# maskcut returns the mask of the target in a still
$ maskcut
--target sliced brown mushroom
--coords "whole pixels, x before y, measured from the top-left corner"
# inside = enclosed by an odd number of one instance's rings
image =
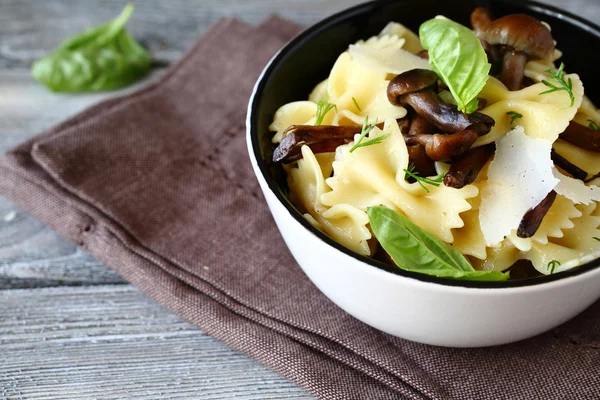
[[[409,111],[409,115],[402,119],[397,120],[400,130],[403,135],[409,134],[410,128],[412,121],[410,117],[410,113]]]
[[[444,177],[444,182],[445,186],[451,187],[459,189],[474,182],[483,167],[495,151],[495,144],[489,144],[487,145],[471,149],[460,157],[459,159],[452,163],[448,172]]]
[[[551,158],[555,165],[559,167],[571,175],[573,178],[585,181],[588,175],[588,173],[584,170],[575,165],[565,158],[556,152],[554,148],[552,148],[551,153]]]
[[[414,171],[418,173],[419,176],[427,177],[428,176],[433,176],[437,174],[434,161],[430,158],[428,156],[425,149],[422,145],[419,144],[415,145],[408,145],[407,148],[409,156],[409,162],[414,165]]]
[[[414,136],[420,134],[434,134],[436,129],[434,125],[433,125],[426,119],[417,114],[412,119],[410,123],[410,129],[409,127],[408,135]]]
[[[289,163],[302,158],[301,149],[302,145],[308,145],[314,153],[327,152],[334,152],[338,146],[349,143],[353,140],[355,135],[361,133],[362,126],[323,126],[301,125],[292,125],[284,131],[282,140],[273,152],[273,162],[280,162]]]
[[[533,59],[540,59],[549,61],[553,61],[555,46],[550,30],[541,22],[535,18],[524,14],[515,14],[509,15],[493,20],[492,16],[489,10],[483,7],[477,7],[473,12],[471,16],[471,23],[478,38],[484,40],[491,45],[503,45],[508,46],[517,51],[522,52]]]
[[[469,128],[479,135],[487,134],[495,123],[491,117],[478,112],[467,114],[458,111],[457,107],[443,102],[434,90],[437,80],[437,76],[433,71],[422,69],[414,69],[398,75],[392,79],[388,85],[387,93],[389,101],[396,105],[411,105],[415,112],[445,133],[455,133]]]
[[[419,144],[423,146],[428,157],[435,161],[447,161],[466,152],[478,138],[478,134],[474,130],[469,129],[450,134],[420,134],[412,136],[408,135],[403,136],[407,145],[415,145]]]
[[[489,10],[483,7],[477,7],[471,15],[471,23],[478,38],[486,43],[491,47],[498,45],[507,46],[507,50],[504,54],[502,69],[499,78],[510,90],[518,90],[522,87],[525,65],[528,59],[539,59],[553,61],[555,46],[550,30],[540,21],[530,16],[522,14],[512,14],[494,20]]]
[[[487,53],[489,61],[493,64],[498,61],[502,58],[501,47],[500,45],[490,45],[489,43],[484,40],[479,39],[485,52]]]
[[[502,68],[499,77],[500,81],[504,83],[508,90],[513,91],[520,90],[522,86],[524,77],[525,66],[527,62],[527,55],[524,53],[519,51],[511,50],[504,53]]]
[[[559,138],[577,146],[583,149],[595,152],[600,152],[600,131],[595,130],[573,121],[571,121],[565,131],[560,134]]]
[[[528,238],[533,236],[537,231],[542,222],[543,219],[554,202],[557,194],[553,189],[537,206],[527,212],[522,219],[517,230],[517,236],[521,238]]]

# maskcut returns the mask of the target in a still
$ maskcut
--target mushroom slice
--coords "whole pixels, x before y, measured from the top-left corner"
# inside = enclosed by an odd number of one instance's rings
[[[495,122],[492,118],[484,114],[477,112],[466,114],[459,111],[456,106],[444,103],[434,91],[437,81],[437,75],[429,70],[415,69],[398,75],[389,82],[387,92],[389,101],[396,105],[409,105],[421,116],[440,129],[443,133],[454,133],[468,129],[475,131],[479,135],[484,135],[489,132]]]
[[[477,140],[478,134],[474,130],[469,129],[450,134],[419,134],[411,136],[408,135],[404,136],[405,141],[408,146],[419,144],[423,146],[428,157],[435,161],[447,161],[464,153],[472,147],[473,143]]]
[[[562,169],[568,173],[576,179],[580,180],[585,181],[588,175],[588,173],[584,170],[575,165],[561,155],[557,153],[553,147],[551,153],[551,158],[555,165]]]
[[[554,202],[557,194],[556,191],[552,190],[548,194],[537,206],[527,212],[522,219],[517,230],[517,236],[521,238],[528,238],[533,236],[537,231],[542,222],[543,219]]]
[[[510,15],[494,20],[490,12],[486,8],[478,7],[472,13],[471,20],[476,36],[486,43],[491,47],[498,45],[509,46],[504,55],[502,69],[499,78],[509,90],[513,91],[521,89],[525,71],[525,65],[529,59],[553,61],[555,48],[554,42],[550,30],[541,22],[533,17],[521,14]]]
[[[527,60],[527,55],[519,51],[514,50],[505,52],[503,60],[502,69],[499,78],[502,83],[504,83],[508,90],[513,91],[521,89],[523,82],[525,67]]]
[[[409,133],[407,134],[412,136],[420,134],[431,134],[435,133],[435,126],[433,125],[426,119],[417,114],[415,115],[410,123]]]
[[[574,121],[570,121],[564,132],[560,134],[560,139],[562,139],[581,148],[595,152],[600,152],[600,131],[589,128]]]
[[[329,152],[334,152],[337,147],[343,144],[349,143],[353,140],[355,135],[361,132],[362,126],[324,126],[302,125],[292,125],[284,131],[282,140],[273,153],[273,162],[280,162],[289,163],[302,158],[301,147],[305,145],[309,146],[314,153]]]
[[[444,177],[444,184],[447,186],[459,189],[475,181],[480,171],[494,153],[495,147],[492,143],[488,145],[469,150],[456,161],[452,163],[449,170]]]
[[[418,173],[420,177],[421,176],[433,176],[437,173],[434,162],[427,154],[424,146],[419,144],[407,146],[407,149],[409,157],[409,161],[414,167],[414,171]]]
[[[490,11],[482,7],[477,7],[473,12],[471,16],[471,21],[477,37],[485,41],[491,45],[505,45],[524,53],[532,59],[540,59],[553,61],[555,45],[550,30],[540,21],[530,16],[522,14],[515,14],[509,15],[493,20]]]

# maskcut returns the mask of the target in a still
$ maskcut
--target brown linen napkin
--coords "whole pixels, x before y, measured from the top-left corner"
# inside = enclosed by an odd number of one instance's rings
[[[234,20],[225,20],[215,25],[179,63],[169,69],[157,82],[136,93],[99,104],[8,152],[0,161],[0,192],[65,236],[79,244],[160,303],[214,337],[268,365],[322,399],[598,399],[600,391],[600,302],[572,321],[544,335],[511,345],[482,349],[451,349],[422,345],[389,336],[367,326],[340,310],[315,288],[290,256],[269,214],[250,167],[244,140],[245,107],[253,84],[266,61],[299,27],[274,17],[257,29]]]

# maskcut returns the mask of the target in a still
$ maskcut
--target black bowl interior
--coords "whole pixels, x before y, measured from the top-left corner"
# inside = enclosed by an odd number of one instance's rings
[[[306,99],[315,85],[327,77],[339,54],[346,50],[349,44],[376,35],[390,21],[400,22],[416,32],[422,22],[441,14],[469,26],[469,15],[476,5],[486,5],[496,17],[515,13],[526,13],[550,24],[558,47],[564,54],[562,59],[568,71],[573,71],[579,74],[585,86],[587,95],[597,104],[600,99],[600,82],[597,78],[597,66],[600,62],[600,54],[593,50],[600,48],[600,28],[583,19],[552,7],[524,0],[445,0],[388,0],[370,2],[346,10],[324,20],[305,31],[283,48],[265,70],[250,105],[250,126],[255,158],[270,188],[297,221],[333,247],[372,266],[392,273],[425,281],[448,285],[487,288],[502,288],[546,283],[558,279],[583,273],[600,265],[600,259],[564,272],[547,276],[501,282],[476,282],[442,279],[405,271],[356,254],[340,245],[310,225],[286,198],[287,188],[284,172],[281,167],[270,162],[272,155],[271,133],[268,128],[277,109],[288,102]],[[582,44],[590,50],[582,52]]]

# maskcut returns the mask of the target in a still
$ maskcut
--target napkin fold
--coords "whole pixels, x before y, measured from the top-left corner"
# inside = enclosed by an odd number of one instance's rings
[[[480,349],[451,349],[423,345],[392,337],[367,326],[342,311],[319,292],[297,266],[276,229],[254,177],[246,151],[244,130],[246,105],[255,80],[269,58],[301,28],[275,16],[256,28],[232,19],[222,20],[202,37],[180,62],[168,69],[156,82],[133,94],[103,102],[9,151],[0,161],[0,193],[94,255],[161,304],[214,337],[268,365],[322,399],[598,399],[600,395],[600,302],[565,325],[537,337],[510,345]]]

